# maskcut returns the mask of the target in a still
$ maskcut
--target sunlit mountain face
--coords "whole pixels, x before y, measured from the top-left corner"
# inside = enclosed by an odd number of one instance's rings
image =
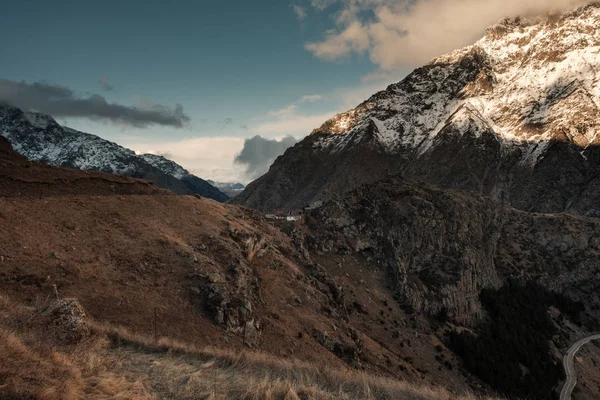
[[[546,212],[570,212],[593,215],[600,213],[593,204],[600,194],[600,185],[595,178],[598,172],[598,102],[600,95],[598,80],[600,9],[598,5],[589,5],[564,15],[548,17],[542,20],[509,19],[489,28],[484,37],[473,45],[437,58],[412,73],[403,80],[374,95],[354,109],[335,116],[275,162],[269,173],[252,184],[237,200],[247,205],[268,209],[297,207],[398,172],[410,179],[425,181],[443,186],[480,192],[524,210]]]

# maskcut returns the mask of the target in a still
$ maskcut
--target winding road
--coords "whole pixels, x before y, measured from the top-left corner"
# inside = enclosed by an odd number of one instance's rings
[[[574,357],[581,348],[583,346],[593,340],[600,339],[600,332],[586,337],[578,341],[574,344],[571,347],[565,354],[563,360],[563,364],[566,375],[566,380],[561,392],[560,400],[571,400],[571,394],[576,385],[577,381],[574,365]]]

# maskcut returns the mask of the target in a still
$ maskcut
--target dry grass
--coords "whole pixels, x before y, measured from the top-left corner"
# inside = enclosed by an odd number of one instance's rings
[[[444,389],[415,385],[394,379],[375,376],[351,369],[333,370],[313,364],[296,360],[276,358],[268,354],[254,351],[235,351],[210,347],[201,348],[161,337],[156,344],[151,338],[130,333],[126,329],[94,324],[95,333],[108,337],[115,345],[121,355],[121,368],[150,377],[147,384],[164,398],[191,399],[367,399],[425,400],[442,399],[473,400],[478,397],[469,393],[458,395]]]
[[[135,335],[122,328],[90,322],[93,333],[91,337],[75,345],[56,343],[47,328],[52,325],[34,308],[25,308],[0,296],[0,397],[4,398],[49,400],[60,399],[152,399],[156,398],[175,399],[279,399],[283,400],[310,399],[373,399],[418,400],[451,399],[472,400],[474,396],[469,394],[458,396],[442,389],[417,386],[404,382],[370,375],[349,369],[331,371],[313,364],[292,360],[278,359],[263,353],[242,351],[238,352],[213,348],[200,348],[163,338],[155,344],[151,338]]]

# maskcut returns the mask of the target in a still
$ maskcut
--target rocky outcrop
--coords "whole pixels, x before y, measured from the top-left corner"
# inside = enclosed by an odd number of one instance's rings
[[[474,45],[445,55],[414,71],[403,80],[374,95],[355,109],[335,116],[275,161],[268,173],[249,185],[233,202],[264,210],[291,209],[305,206],[318,199],[324,200],[362,185],[400,173],[407,179],[484,194],[521,210],[537,212],[565,212],[600,217],[600,148],[598,100],[600,93],[597,65],[600,61],[597,51],[600,39],[595,33],[600,27],[600,6],[592,4],[561,16],[534,23],[524,19],[506,20],[489,29],[484,37]]]
[[[42,315],[49,318],[51,331],[60,342],[71,344],[79,342],[90,335],[90,328],[86,321],[86,313],[77,299],[61,299],[51,304],[41,311]]]
[[[435,315],[445,311],[462,324],[476,321],[481,315],[479,295],[483,288],[498,288],[509,278],[536,280],[552,290],[559,291],[567,290],[571,296],[579,299],[586,294],[579,289],[600,272],[600,220],[563,215],[527,214],[502,205],[486,197],[410,183],[397,176],[371,185],[365,185],[342,197],[336,198],[311,213],[312,220],[307,245],[313,252],[358,253],[371,257],[389,273],[400,303],[415,311]]]

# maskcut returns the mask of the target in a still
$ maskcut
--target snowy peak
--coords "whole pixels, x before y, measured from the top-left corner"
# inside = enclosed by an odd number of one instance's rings
[[[598,127],[587,118],[597,111],[597,102],[600,95],[599,75],[600,55],[600,9],[598,5],[590,5],[561,16],[555,16],[536,22],[518,18],[504,21],[488,29],[485,36],[475,44],[434,59],[427,65],[414,71],[402,81],[376,94],[353,110],[337,115],[312,133],[322,137],[314,143],[314,147],[337,153],[351,144],[361,142],[370,122],[374,122],[379,133],[375,139],[391,153],[424,146],[428,148],[447,120],[463,107],[477,112],[482,120],[494,127],[496,134],[505,142],[531,142],[533,146],[540,142],[553,139],[568,126],[570,140],[585,147],[596,142]]]
[[[56,166],[85,170],[105,172],[150,180],[160,187],[168,189],[180,194],[198,194],[220,201],[226,201],[228,196],[201,179],[191,174],[179,165],[160,156],[147,154],[138,156],[133,151],[94,135],[85,133],[59,125],[52,117],[41,113],[25,112],[17,108],[0,104],[0,136],[4,136],[11,144],[14,150],[33,161],[39,161]]]
[[[481,39],[472,45],[446,54],[415,70],[404,79],[375,94],[352,110],[336,115],[276,161],[267,174],[249,185],[236,202],[265,210],[294,209],[394,174],[442,186],[479,192],[523,210],[542,212],[568,212],[600,216],[600,112],[600,4],[592,4],[570,12],[537,20],[518,18],[504,20],[489,28]]]
[[[34,112],[27,112],[23,113],[30,123],[36,127],[44,129],[50,126],[58,126],[58,124],[53,118],[48,115],[40,113]]]
[[[168,159],[163,156],[152,154],[143,154],[138,156],[143,159],[150,164],[164,172],[175,177],[175,178],[180,179],[190,175],[188,171],[178,164]]]

